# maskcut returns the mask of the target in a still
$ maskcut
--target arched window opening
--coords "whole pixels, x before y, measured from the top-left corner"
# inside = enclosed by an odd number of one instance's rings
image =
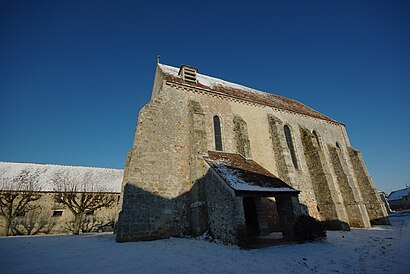
[[[314,129],[312,133],[313,134],[316,140],[319,147],[321,147],[320,140],[319,142],[319,137],[316,131]]]
[[[341,148],[338,142],[336,142],[336,146],[339,150]]]
[[[214,116],[213,118],[214,126],[214,130],[215,146],[215,150],[220,151],[224,150],[223,149],[222,144],[222,137],[221,130],[220,119],[218,116]]]
[[[290,128],[286,125],[284,127],[284,131],[286,139],[287,145],[289,149],[291,156],[293,164],[296,169],[298,169],[298,165],[296,157],[296,155],[292,139]]]

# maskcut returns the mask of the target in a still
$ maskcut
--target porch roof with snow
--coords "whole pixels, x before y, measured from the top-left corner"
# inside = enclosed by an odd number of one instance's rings
[[[196,73],[197,82],[196,83],[184,80],[179,74],[180,69],[178,68],[162,64],[158,64],[158,67],[164,76],[165,80],[182,85],[203,90],[210,93],[217,94],[249,102],[252,102],[289,111],[339,124],[342,124],[295,100],[281,96],[261,91],[237,84],[202,74]]]
[[[228,186],[234,190],[236,196],[274,197],[287,196],[297,196],[300,192],[287,184],[254,161],[246,158],[239,154],[214,151],[208,151],[208,156],[203,157],[209,165],[222,179]]]

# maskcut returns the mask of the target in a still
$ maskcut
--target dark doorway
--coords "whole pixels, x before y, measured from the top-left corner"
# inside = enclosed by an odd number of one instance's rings
[[[259,236],[259,227],[256,207],[255,200],[254,198],[244,197],[243,198],[243,203],[247,233],[248,236]]]

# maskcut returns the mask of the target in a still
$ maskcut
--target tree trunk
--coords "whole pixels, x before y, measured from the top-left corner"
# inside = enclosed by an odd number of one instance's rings
[[[74,221],[73,234],[78,235],[80,233],[81,225],[83,217],[83,215],[81,212],[80,214],[76,214],[75,217]]]
[[[5,232],[6,236],[9,236],[10,229],[11,223],[11,219],[7,218],[6,219],[6,225]]]

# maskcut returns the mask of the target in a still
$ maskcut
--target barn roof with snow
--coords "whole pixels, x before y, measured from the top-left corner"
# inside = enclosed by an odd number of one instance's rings
[[[410,195],[410,187],[408,187],[406,188],[391,192],[388,197],[389,202],[390,201],[399,200],[406,196]]]
[[[29,174],[38,176],[38,186],[40,191],[54,191],[58,188],[58,184],[63,182],[54,179],[64,178],[71,183],[77,183],[81,185],[92,182],[93,187],[83,188],[80,185],[79,192],[83,189],[87,192],[121,192],[121,188],[123,175],[123,170],[117,169],[91,167],[71,166],[48,164],[22,163],[4,162],[0,162],[0,190],[20,190],[19,181],[15,179],[24,171]]]
[[[180,77],[180,69],[170,66],[162,64],[158,64],[159,69],[161,70],[164,76],[165,80],[176,83],[204,90],[211,93],[222,95],[250,102],[252,102],[293,112],[328,121],[340,124],[340,123],[301,103],[295,100],[269,93],[260,91],[244,86],[219,79],[197,73],[195,76],[197,81],[187,81]],[[196,72],[197,68],[193,68]]]
[[[234,190],[236,195],[241,196],[297,196],[301,192],[291,187],[254,161],[246,158],[239,154],[213,151],[209,151],[208,156],[204,157],[205,160],[218,175]]]

